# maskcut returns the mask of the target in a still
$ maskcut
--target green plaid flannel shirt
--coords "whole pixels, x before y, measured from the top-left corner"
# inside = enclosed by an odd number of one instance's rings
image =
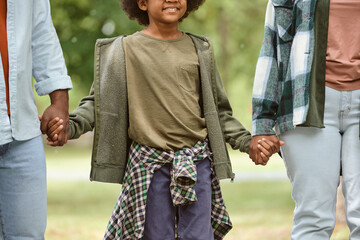
[[[311,72],[314,50],[314,15],[316,7],[316,0],[269,0],[266,11],[264,37],[256,68],[253,90],[253,135],[262,135],[275,134],[274,126],[279,134],[291,129],[305,122],[309,106],[309,93]]]
[[[121,240],[127,240],[142,239],[145,221],[145,212],[147,196],[147,192],[154,172],[165,164],[172,163],[170,190],[174,206],[179,206],[188,204],[197,201],[196,194],[193,188],[196,182],[196,167],[193,161],[199,161],[207,158],[211,158],[212,154],[209,148],[207,139],[196,143],[192,148],[187,148],[174,152],[166,152],[139,144],[134,141],[130,148],[129,160],[124,178],[123,188],[108,224],[104,240],[116,239]],[[211,208],[212,219],[211,223],[213,228],[215,240],[220,240],[231,230],[232,226],[222,198],[219,182],[214,174],[212,165],[212,210]]]

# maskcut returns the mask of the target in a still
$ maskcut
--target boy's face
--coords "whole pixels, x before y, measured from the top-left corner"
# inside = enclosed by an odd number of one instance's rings
[[[178,24],[179,20],[185,13],[187,9],[187,0],[137,0],[139,8],[144,11],[147,11],[149,18],[150,24]]]

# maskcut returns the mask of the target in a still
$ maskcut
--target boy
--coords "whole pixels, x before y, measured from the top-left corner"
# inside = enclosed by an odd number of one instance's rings
[[[82,134],[95,128],[92,161],[91,180],[107,182],[122,183],[123,188],[110,220],[104,239],[202,239],[206,240],[222,239],[232,226],[222,198],[218,180],[226,178],[234,178],[225,143],[229,143],[233,148],[247,153],[252,135],[232,115],[232,111],[216,68],[211,44],[207,38],[186,34],[178,30],[178,23],[202,4],[205,0],[122,0],[122,6],[131,19],[135,19],[147,28],[132,35],[97,41],[95,51],[95,79],[89,96],[83,98],[79,106],[70,116],[70,138],[77,138]],[[278,146],[268,142],[261,146],[262,158],[266,161]]]

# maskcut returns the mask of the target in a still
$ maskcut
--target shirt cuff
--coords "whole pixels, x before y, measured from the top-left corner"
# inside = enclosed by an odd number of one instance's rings
[[[256,119],[258,120],[253,120],[252,130],[252,134],[253,136],[258,135],[272,135],[276,134],[274,130],[275,123],[276,122],[270,119]]]
[[[47,95],[54,91],[58,90],[67,89],[71,90],[73,86],[72,85],[71,78],[68,76],[58,76],[60,77],[49,78],[45,80],[35,83],[35,89],[38,95],[41,96]]]

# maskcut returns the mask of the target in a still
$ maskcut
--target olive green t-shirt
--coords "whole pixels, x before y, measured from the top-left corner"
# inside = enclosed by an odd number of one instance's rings
[[[207,131],[204,118],[202,114],[199,102],[200,98],[200,87],[199,66],[198,59],[194,45],[190,37],[185,34],[180,38],[172,40],[166,40],[154,38],[139,32],[124,38],[123,43],[125,54],[127,82],[129,114],[129,127],[128,132],[131,139],[141,144],[167,151],[175,151],[187,147],[193,146],[197,141],[202,140],[206,137]]]

